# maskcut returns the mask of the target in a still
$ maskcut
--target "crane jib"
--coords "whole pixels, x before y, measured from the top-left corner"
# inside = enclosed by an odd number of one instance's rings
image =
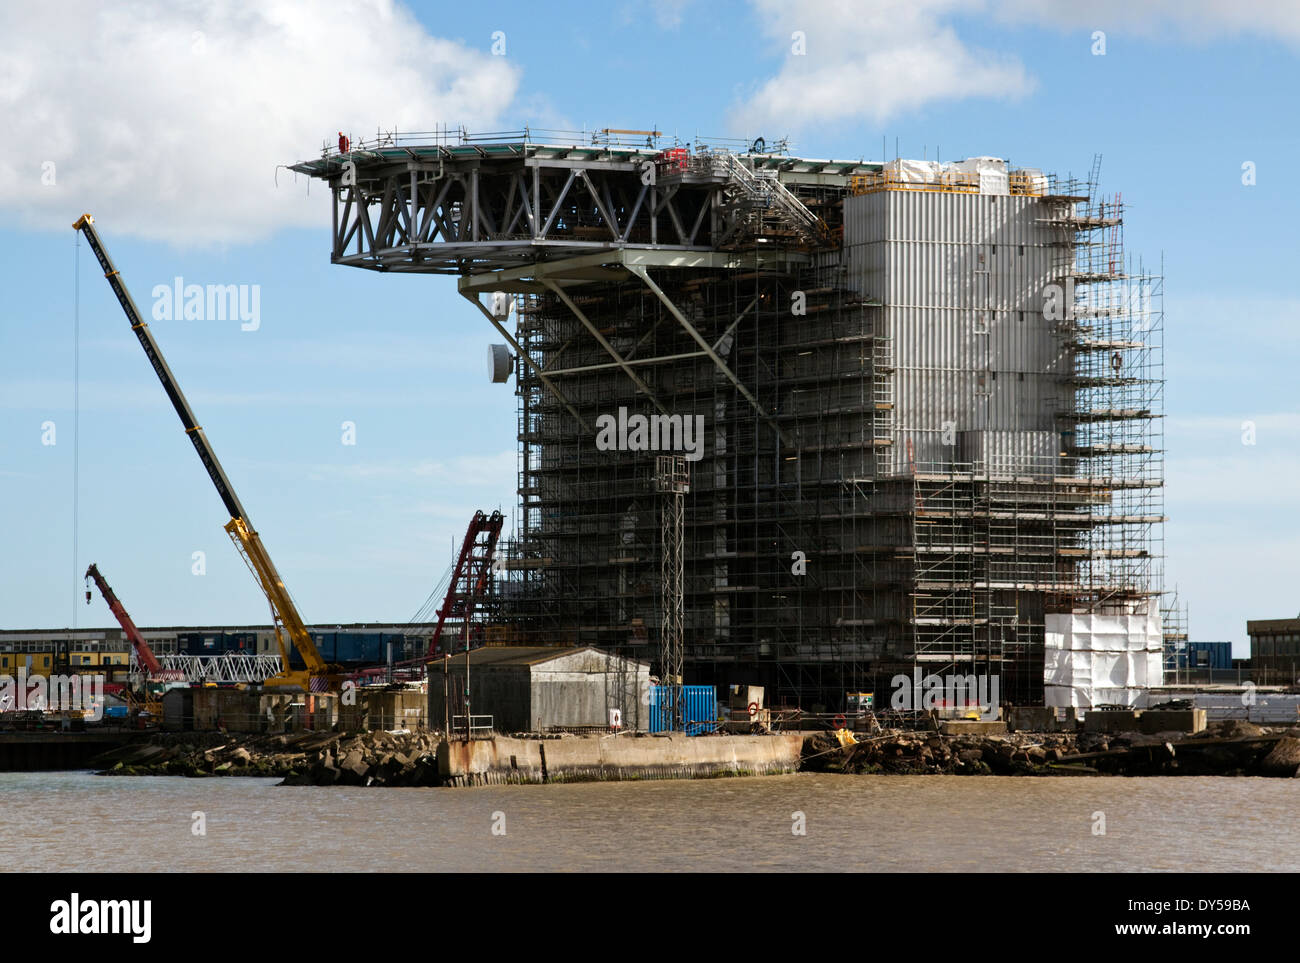
[[[133,299],[99,239],[92,222],[88,220],[78,228],[83,232],[152,366],[181,421],[228,512],[235,518],[245,518],[242,507],[194,416],[148,328],[141,318]]]
[[[202,430],[195,418],[145,324],[141,323],[134,326],[136,334],[168,397],[172,404],[227,510],[232,517],[243,518],[244,512]]]
[[[85,214],[72,225],[84,234],[152,366],[231,517],[225,528],[260,584],[271,606],[282,659],[282,670],[266,680],[267,687],[298,687],[304,690],[323,691],[338,684],[338,666],[324,663],[294,603],[255,530],[251,526],[223,470],[151,334],[107,253],[100,242],[91,215]],[[291,671],[282,628],[288,633],[290,643],[301,655],[307,667],[306,671]]]

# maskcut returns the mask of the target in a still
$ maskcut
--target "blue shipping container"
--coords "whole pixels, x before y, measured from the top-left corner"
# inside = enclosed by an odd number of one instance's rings
[[[713,686],[681,686],[684,729],[687,735],[698,735],[716,730],[717,715],[716,692]],[[652,686],[650,693],[650,732],[670,731],[672,718],[672,688],[667,686]]]
[[[1182,650],[1175,648],[1171,654],[1173,659],[1167,659],[1166,664],[1181,670],[1211,669],[1218,670],[1230,670],[1232,666],[1232,643],[1224,641],[1218,642],[1187,642]]]

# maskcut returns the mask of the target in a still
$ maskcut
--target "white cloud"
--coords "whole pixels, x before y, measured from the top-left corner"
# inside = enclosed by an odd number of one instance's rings
[[[685,9],[691,4],[692,0],[654,0],[653,7],[656,21],[661,28],[668,29],[675,29],[681,25]]]
[[[749,132],[767,132],[775,136],[803,125],[845,118],[880,122],[935,101],[975,97],[1016,98],[1032,89],[1032,82],[1017,58],[968,47],[944,21],[946,14],[979,11],[984,5],[976,0],[915,0],[902,4],[862,4],[853,0],[813,0],[795,5],[782,0],[753,0],[764,33],[786,56],[779,73],[765,82],[735,113],[734,121]],[[806,53],[792,53],[794,32],[803,31]]]
[[[1006,26],[1106,32],[1207,42],[1246,33],[1300,43],[1300,5],[1293,0],[1267,0],[1246,4],[1233,0],[1101,0],[1083,5],[1076,0],[914,0],[908,3],[863,3],[859,0],[750,0],[771,50],[784,56],[779,72],[758,85],[733,112],[733,124],[745,134],[779,135],[818,123],[847,120],[881,123],[932,103],[979,98],[1014,100],[1033,91],[1036,82],[1016,56],[972,47],[958,35],[958,18],[978,18]],[[802,31],[807,51],[801,55],[792,51],[793,33]]]
[[[82,210],[91,210],[113,231],[196,246],[263,238],[279,227],[328,223],[323,198],[292,175],[275,167],[313,156],[340,128],[355,137],[373,136],[376,128],[423,131],[440,122],[492,129],[515,96],[521,72],[505,58],[490,56],[488,36],[480,49],[429,35],[405,8],[388,0],[232,0],[219,4],[149,0],[121,5],[82,1],[72,4],[0,4],[0,114],[5,115],[8,147],[0,157],[0,208],[35,226],[67,228]],[[41,183],[45,162],[54,162],[55,185]]]
[[[1030,22],[1066,28],[1118,30],[1156,37],[1174,36],[1209,41],[1240,34],[1255,34],[1278,37],[1294,42],[1300,41],[1300,5],[1293,0],[1252,0],[1248,4],[1235,0],[1120,0],[1092,0],[1086,5],[1074,0],[999,0],[995,8],[1000,18],[1010,21]]]
[[[515,450],[511,449],[491,455],[459,455],[446,460],[423,459],[418,461],[378,461],[339,465],[315,464],[305,470],[306,476],[318,479],[335,478],[359,481],[374,480],[414,480],[452,483],[458,486],[476,488],[505,484],[510,489],[514,488],[517,469]]]
[[[515,489],[517,467],[515,450],[511,449],[490,455],[456,455],[446,459],[395,459],[364,461],[354,464],[300,464],[290,460],[283,463],[256,463],[256,469],[317,481],[378,482],[420,482],[421,487],[437,481],[439,493],[451,489],[490,491],[499,488],[508,491]]]

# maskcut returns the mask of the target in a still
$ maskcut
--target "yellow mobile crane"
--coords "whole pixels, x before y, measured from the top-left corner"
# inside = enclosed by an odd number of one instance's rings
[[[282,663],[281,671],[264,682],[265,687],[319,692],[338,689],[341,678],[338,666],[325,663],[315,646],[282,580],[242,506],[154,339],[99,238],[91,215],[83,214],[72,227],[82,232],[101,266],[135,333],[231,517],[225,529],[260,584],[269,602]],[[307,667],[303,670],[291,670],[285,634]]]

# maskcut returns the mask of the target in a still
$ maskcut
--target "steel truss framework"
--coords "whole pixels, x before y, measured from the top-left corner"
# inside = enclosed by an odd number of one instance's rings
[[[159,656],[159,660],[164,670],[178,670],[184,673],[185,681],[192,683],[208,682],[229,683],[261,683],[281,671],[281,658],[277,655],[260,654],[238,655],[233,654],[211,655],[187,655],[172,654]],[[138,681],[143,677],[142,669],[132,652],[130,674],[133,680]]]
[[[794,176],[811,183],[841,184],[852,175],[878,170],[879,165],[858,162],[808,161],[776,155],[739,155],[718,148],[694,157],[690,165],[678,164],[654,149],[611,145],[559,146],[506,140],[500,142],[379,144],[342,154],[327,151],[318,159],[293,165],[292,170],[328,181],[333,195],[332,259],[337,263],[377,270],[467,275],[581,254],[621,249],[706,252],[746,244],[757,230],[786,240],[816,238],[820,230],[817,212],[808,210],[781,181]]]

